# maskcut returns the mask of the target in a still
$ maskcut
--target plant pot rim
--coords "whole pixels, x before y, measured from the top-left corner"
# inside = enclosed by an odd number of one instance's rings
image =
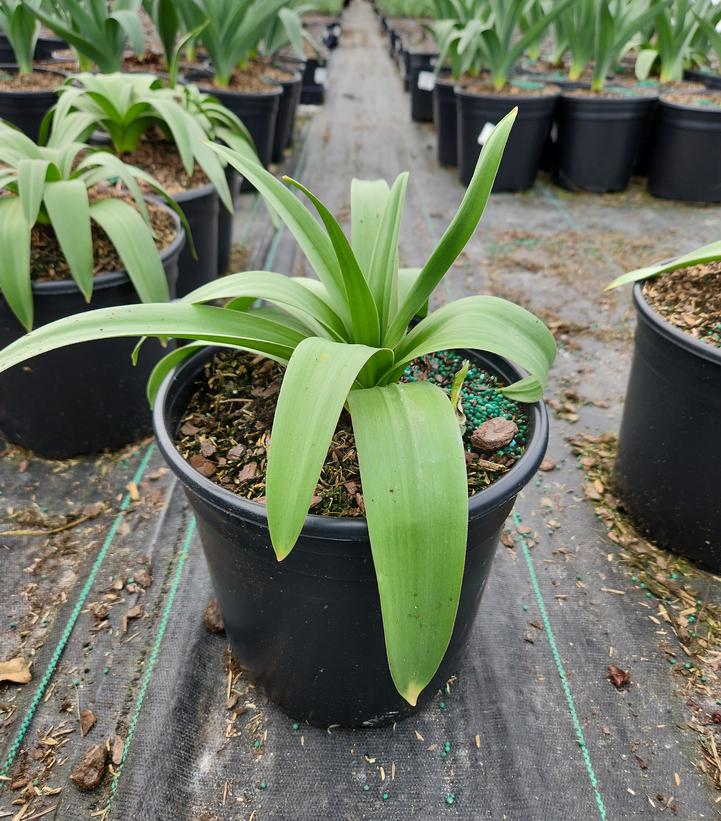
[[[246,97],[257,99],[269,98],[281,95],[283,92],[282,86],[277,83],[268,84],[267,90],[259,92],[236,90],[232,88],[221,88],[209,85],[203,86],[202,84],[203,80],[211,80],[216,76],[211,67],[206,70],[198,69],[183,73],[182,82],[187,83],[195,83],[203,91],[213,96],[219,97],[219,95],[231,95],[239,98]]]
[[[172,199],[179,204],[193,200],[202,198],[216,191],[215,186],[210,182],[198,186],[180,191],[172,195]]]
[[[263,527],[268,528],[266,507],[261,503],[246,499],[219,486],[192,468],[175,446],[174,435],[166,425],[166,407],[177,379],[206,361],[218,347],[208,346],[201,349],[170,372],[164,380],[158,392],[153,410],[153,425],[159,450],[172,470],[184,486],[209,504],[226,513]],[[487,488],[469,498],[469,519],[476,519],[494,510],[518,494],[536,472],[545,454],[549,433],[548,416],[544,401],[524,405],[533,422],[531,435],[523,455],[509,471]],[[363,542],[369,541],[367,519],[358,517],[330,517],[308,513],[303,528],[304,534],[329,540]],[[495,357],[515,379],[526,375],[503,357]],[[494,368],[493,355],[478,351],[467,351],[470,355],[483,358],[487,367]]]
[[[465,86],[460,83],[455,83],[454,88],[455,94],[459,97],[464,97],[468,99],[474,99],[500,101],[507,101],[511,102],[516,101],[526,104],[536,101],[543,101],[557,98],[561,95],[562,91],[560,87],[556,86],[556,91],[547,93],[531,94],[517,94],[513,95],[496,92],[483,92],[469,91]],[[555,85],[552,83],[544,83],[544,85]]]
[[[31,285],[33,296],[48,296],[78,292],[79,288],[73,279],[65,279],[61,280],[33,281]],[[172,242],[159,254],[163,264],[175,254],[181,250],[186,240],[185,233],[178,217],[172,210],[162,203],[153,201],[154,203],[162,206],[171,216],[176,228],[176,235]],[[124,281],[130,279],[126,270],[103,272],[93,277],[93,291],[102,289],[115,287]]]
[[[668,109],[687,112],[688,113],[699,113],[708,114],[712,116],[721,116],[721,104],[717,107],[707,106],[691,105],[668,100],[661,96],[658,99],[660,105]],[[721,103],[721,90],[705,88],[698,91],[699,95],[718,95]]]
[[[602,93],[598,94],[590,91],[590,84],[580,83],[576,88],[561,88],[561,97],[564,101],[570,100],[580,105],[589,104],[616,105],[634,103],[645,103],[659,100],[659,94],[657,90],[646,93],[633,94],[608,97]],[[584,96],[568,93],[580,90],[589,90],[589,96]]]
[[[35,96],[46,95],[54,98],[56,95],[56,89],[39,89],[35,90],[27,89],[0,89],[0,94],[12,96]],[[44,66],[37,66],[33,64],[32,73],[42,73],[53,74],[65,80],[68,76],[66,72]],[[19,74],[19,65],[16,63],[0,63],[0,70],[5,72]]]
[[[639,319],[645,322],[670,342],[689,353],[721,367],[721,349],[708,344],[686,333],[668,321],[652,308],[643,295],[643,287],[644,281],[635,282],[633,289],[633,300]]]

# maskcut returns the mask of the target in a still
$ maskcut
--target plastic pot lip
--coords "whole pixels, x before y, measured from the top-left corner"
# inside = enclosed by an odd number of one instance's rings
[[[73,279],[63,279],[65,280],[35,281],[31,283],[32,292],[34,296],[48,296],[73,293],[79,293],[79,288]],[[184,230],[177,215],[169,208],[164,205],[162,207],[172,216],[176,229],[176,235],[171,244],[161,252],[161,261],[163,265],[183,248],[186,239]],[[130,280],[126,270],[104,272],[93,278],[93,291],[116,287]]]
[[[590,86],[581,85],[575,88],[567,88],[561,90],[560,99],[566,105],[570,104],[579,107],[589,107],[598,106],[622,108],[635,108],[638,106],[645,106],[659,100],[659,96],[658,92],[652,93],[641,93],[634,95],[615,97],[593,96],[585,97],[567,93],[569,91],[574,91],[582,89],[586,89],[590,91]]]
[[[464,100],[469,101],[517,102],[527,106],[536,102],[541,106],[545,104],[550,100],[556,100],[561,94],[561,88],[557,86],[555,91],[549,93],[537,94],[525,94],[507,95],[500,93],[468,91],[461,83],[454,84],[454,91],[457,97]],[[545,83],[545,85],[555,85],[552,83]],[[519,110],[519,116],[522,116],[520,109]]]
[[[654,331],[673,344],[690,354],[710,362],[721,367],[721,350],[685,333],[664,318],[649,305],[643,294],[643,281],[635,283],[633,289],[633,301],[639,319],[647,324]]]
[[[197,69],[183,74],[183,81],[188,82],[197,83],[202,90],[218,98],[222,103],[222,96],[247,99],[260,99],[273,98],[281,95],[283,91],[282,86],[275,83],[267,85],[267,90],[260,92],[241,91],[230,88],[219,88],[208,85],[202,86],[203,80],[212,80],[215,76],[212,69],[205,70]]]
[[[696,105],[689,105],[667,100],[660,96],[658,101],[660,109],[665,109],[670,112],[676,111],[694,115],[701,115],[705,118],[712,119],[718,118],[721,119],[721,105],[715,108],[711,107],[704,107]],[[707,95],[709,94],[718,95],[721,104],[721,90],[705,88],[699,91],[700,94]]]
[[[213,194],[216,193],[215,187],[211,182],[173,194],[172,198],[176,203],[181,204],[200,199]]]
[[[166,422],[166,406],[178,381],[184,386],[190,371],[197,372],[198,364],[207,360],[215,347],[209,346],[201,349],[170,372],[159,389],[153,410],[153,425],[159,450],[168,464],[185,488],[208,504],[228,515],[267,529],[268,525],[266,508],[263,504],[245,499],[217,485],[193,469],[181,455],[175,446],[173,432],[169,431]],[[489,487],[469,498],[469,520],[476,520],[514,499],[537,471],[545,454],[549,435],[548,413],[542,400],[526,406],[533,423],[533,432],[522,457],[508,472]],[[366,518],[322,516],[308,513],[302,531],[302,535],[332,541],[369,542],[369,537]],[[497,357],[517,379],[526,375],[507,360]],[[318,552],[297,544],[295,550]],[[474,351],[469,353],[483,357],[484,352]]]

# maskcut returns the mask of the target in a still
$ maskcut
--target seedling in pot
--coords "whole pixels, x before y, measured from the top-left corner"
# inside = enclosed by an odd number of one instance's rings
[[[322,226],[291,191],[258,164],[225,147],[213,149],[249,180],[294,236],[319,280],[254,271],[232,275],[202,287],[175,304],[141,305],[91,312],[44,326],[0,353],[0,370],[54,348],[99,337],[128,336],[176,337],[195,341],[169,354],[152,375],[148,390],[152,400],[168,371],[206,344],[249,350],[287,364],[274,418],[266,479],[267,518],[272,542],[278,561],[290,555],[302,529],[342,408],[350,411],[364,492],[366,515],[379,590],[389,668],[398,692],[413,706],[438,669],[452,635],[463,577],[468,527],[468,493],[465,454],[456,412],[447,395],[431,382],[398,382],[407,365],[422,356],[442,350],[470,348],[506,356],[529,374],[502,390],[506,396],[522,402],[538,402],[556,349],[553,336],[538,318],[513,303],[493,296],[472,296],[445,305],[409,327],[467,243],[483,214],[516,113],[515,108],[499,123],[484,145],[473,177],[456,215],[422,269],[398,269],[398,241],[408,174],[403,172],[390,187],[385,181],[353,181],[351,188],[351,240],[317,197],[295,180],[285,179],[309,199],[321,218]],[[219,299],[231,300],[222,308],[201,304]]]
[[[36,223],[52,227],[74,280],[88,302],[92,298],[94,265],[91,221],[103,230],[116,250],[141,300],[154,303],[167,301],[169,297],[167,281],[154,241],[147,208],[138,184],[140,180],[164,200],[184,222],[184,217],[165,190],[147,173],[124,163],[109,152],[94,150],[79,142],[71,142],[58,147],[40,147],[22,133],[0,121],[0,291],[20,323],[28,330],[33,326],[33,299],[31,287],[31,230]],[[117,196],[117,184],[121,184],[136,206]]]
[[[0,29],[5,35],[14,53],[20,74],[30,74],[33,69],[33,58],[39,30],[37,19],[28,6],[21,0],[0,0]]]
[[[202,93],[193,85],[166,89],[159,78],[146,74],[122,74],[98,75],[86,73],[70,77],[60,89],[58,102],[47,115],[41,129],[41,139],[47,139],[49,146],[61,145],[69,141],[84,140],[98,129],[109,135],[114,153],[120,156],[134,152],[147,134],[157,129],[176,147],[188,175],[192,175],[196,162],[216,188],[227,209],[232,212],[233,205],[224,170],[225,161],[207,146],[207,140],[221,140],[237,151],[255,155],[252,138],[240,120],[210,95]]]

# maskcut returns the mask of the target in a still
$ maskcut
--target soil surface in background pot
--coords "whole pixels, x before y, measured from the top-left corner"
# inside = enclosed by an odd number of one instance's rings
[[[691,106],[699,108],[721,108],[721,92],[706,91],[702,89],[700,92],[679,90],[665,91],[661,95],[664,101],[687,106]]]
[[[251,62],[246,69],[247,73],[258,77],[266,82],[270,81],[275,82],[279,81],[283,82],[292,81],[295,77],[295,73],[289,70],[274,65],[270,62],[262,59],[258,59]]]
[[[663,274],[645,282],[643,288],[644,297],[651,307],[669,322],[684,332],[711,345],[721,348],[721,262],[713,262],[680,269]]]
[[[262,94],[267,93],[273,90],[273,86],[264,78],[262,74],[252,69],[248,70],[235,70],[231,78],[228,86],[220,86],[216,81],[214,76],[210,76],[206,78],[200,77],[193,81],[202,89],[206,91],[218,91],[251,93]]]
[[[65,78],[59,74],[46,71],[34,71],[28,74],[20,74],[0,69],[0,92],[21,92],[44,91],[55,90],[63,83]]]
[[[143,140],[134,152],[122,154],[121,160],[129,164],[134,165],[148,172],[171,194],[175,194],[197,188],[208,184],[209,180],[201,168],[195,163],[192,175],[188,175],[175,145],[166,141]],[[151,188],[139,180],[140,187],[144,192],[156,194]]]
[[[178,450],[194,469],[220,486],[247,499],[264,502],[268,446],[284,367],[269,359],[244,353],[220,351],[207,363],[175,438]],[[461,399],[467,422],[465,436],[469,496],[479,492],[499,478],[522,456],[527,441],[528,419],[523,406],[502,396],[499,389],[504,386],[496,376],[472,366],[464,382]],[[344,410],[337,428],[311,506],[314,514],[333,516],[364,516],[362,488],[350,417]],[[462,357],[454,352],[445,352],[416,359],[405,371],[402,381],[430,381],[450,393],[455,374],[461,367]],[[473,432],[485,422],[502,417],[501,425],[513,431],[511,441],[483,450]],[[484,449],[491,441],[485,437],[482,442]]]
[[[518,96],[529,97],[555,96],[561,91],[558,86],[530,79],[520,79],[511,81],[500,89],[496,89],[488,77],[476,77],[469,80],[461,78],[458,82],[466,93],[497,97],[501,98]]]
[[[159,52],[147,49],[139,58],[135,54],[127,55],[123,60],[123,71],[135,73],[162,73],[167,71],[167,65],[163,54]]]
[[[36,281],[70,280],[72,276],[64,254],[61,249],[52,226],[37,224],[32,228],[31,239],[31,278]],[[91,229],[93,244],[93,275],[124,270],[124,265],[104,230],[91,221]],[[147,203],[151,225],[155,235],[157,248],[160,253],[171,245],[177,234],[175,222],[166,208],[152,203]]]
[[[563,94],[568,97],[574,97],[588,99],[599,99],[603,98],[612,99],[619,99],[653,97],[657,94],[658,88],[656,85],[630,85],[614,84],[606,87],[601,91],[594,91],[589,88],[564,89]]]

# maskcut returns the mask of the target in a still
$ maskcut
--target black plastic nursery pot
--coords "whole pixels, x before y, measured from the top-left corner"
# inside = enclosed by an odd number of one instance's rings
[[[405,51],[408,56],[407,63],[407,71],[411,103],[411,119],[416,122],[433,122],[433,90],[436,80],[434,71],[438,55],[433,53],[423,52]]]
[[[243,92],[213,88],[209,90],[220,102],[240,118],[249,131],[254,141],[259,158],[263,166],[267,167],[271,160],[281,97],[284,90],[278,85],[274,83],[268,85],[268,90],[259,93]]]
[[[454,166],[458,165],[457,108],[454,80],[437,77],[433,92],[433,121],[436,129],[437,145],[437,158],[440,165]]]
[[[559,97],[556,114],[558,134],[555,150],[554,181],[564,188],[598,193],[622,191],[628,186],[647,119],[657,100],[657,95],[631,95],[619,97],[592,96],[578,96],[564,93]]]
[[[234,219],[234,213],[229,212],[223,203],[219,200],[218,208],[217,275],[225,274],[229,269]],[[237,205],[237,201],[240,191],[242,179],[235,169],[228,165],[225,170],[225,174],[234,207]]]
[[[518,191],[532,187],[538,172],[541,155],[550,128],[558,94],[530,95],[488,95],[469,92],[460,85],[455,87],[457,106],[457,157],[460,181],[466,186],[470,182],[483,144],[493,126],[499,122],[513,107],[518,106],[518,114],[515,126],[511,131],[493,188],[494,191]]]
[[[704,107],[687,105],[667,101],[662,98],[658,102],[656,139],[648,173],[648,190],[654,196],[677,200],[705,202],[721,202],[721,105]]]
[[[717,469],[721,455],[721,350],[686,334],[658,315],[644,299],[642,284],[636,284],[633,294],[637,317],[634,352],[620,432],[615,479],[621,499],[637,525],[658,544],[688,557],[714,572],[721,571],[721,476]]]
[[[108,449],[117,449],[148,435],[151,429],[151,415],[145,391],[147,380],[154,366],[168,352],[158,342],[149,339],[142,347],[137,366],[132,365],[131,354],[138,340],[131,339],[105,339],[62,348],[33,358],[0,374],[0,436],[43,457],[61,459]],[[139,302],[126,271],[101,274],[95,277],[92,301],[87,303],[73,280],[32,283],[36,328],[72,314]],[[178,258],[186,237],[178,224],[178,235],[161,256],[173,297],[178,272]],[[24,335],[24,330],[0,295],[0,348]]]
[[[309,57],[306,61],[303,72],[302,87],[300,101],[303,104],[310,104],[319,105],[323,104],[325,97],[325,91],[327,72],[326,61],[313,57]]]
[[[273,162],[279,162],[283,160],[284,152],[290,143],[302,90],[302,74],[295,72],[292,79],[275,81],[282,87],[282,94],[279,101],[278,112],[273,140],[271,158]]]
[[[414,711],[395,690],[388,668],[376,580],[365,520],[309,515],[295,548],[285,560],[278,564],[271,546],[264,505],[241,498],[211,482],[190,467],[175,448],[174,437],[204,364],[215,350],[207,348],[187,360],[166,379],[155,402],[154,423],[159,447],[172,470],[180,479],[195,514],[212,581],[236,661],[265,694],[291,716],[318,726],[370,727],[393,722]],[[503,524],[519,491],[531,480],[543,457],[548,439],[548,419],[542,402],[529,407],[529,443],[522,459],[492,486],[470,499],[468,551],[458,614],[451,642],[437,675],[421,696],[420,703],[429,700],[458,668],[480,601]],[[491,355],[467,354],[510,381],[519,378],[517,370],[507,362]]]
[[[41,122],[47,112],[55,103],[57,99],[55,90],[19,91],[0,90],[0,118],[14,125],[33,140],[37,141]],[[0,64],[0,73],[16,74],[18,70],[17,63]],[[57,74],[59,87],[66,76],[58,72],[50,72],[46,69],[35,68],[34,71],[40,71]]]
[[[196,254],[193,256],[191,243],[187,242],[180,255],[177,288],[177,296],[181,297],[198,287],[215,279],[218,273],[219,257],[219,221],[220,205],[218,195],[214,185],[208,184],[175,194],[173,198],[181,208],[188,222]]]
[[[52,60],[54,52],[64,50],[69,48],[68,43],[60,37],[49,34],[38,36],[34,56],[37,61]]]
[[[686,70],[684,73],[684,79],[693,82],[698,82],[704,84],[706,88],[713,90],[721,90],[721,74],[715,73],[709,70]]]
[[[6,36],[0,32],[0,64],[13,64],[15,60],[15,54]]]

